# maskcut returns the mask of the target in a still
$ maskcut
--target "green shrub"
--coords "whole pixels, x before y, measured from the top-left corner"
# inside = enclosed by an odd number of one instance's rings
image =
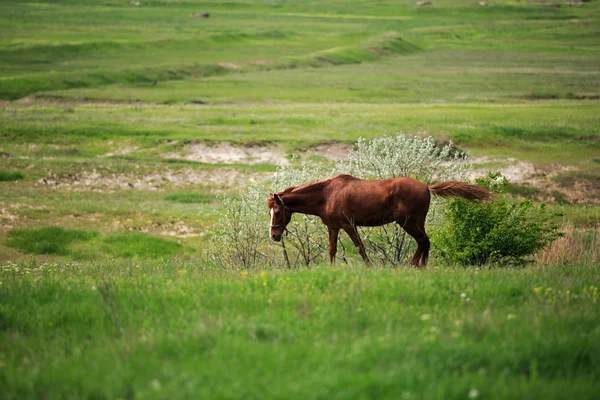
[[[39,229],[16,229],[9,231],[7,245],[29,254],[48,254],[65,255],[69,254],[68,245],[75,241],[84,241],[93,238],[98,233],[67,229],[58,227],[46,227]]]
[[[22,172],[18,171],[14,171],[0,170],[0,181],[13,181],[17,180],[24,179],[24,175]]]
[[[129,232],[110,235],[103,239],[104,243],[103,250],[115,256],[127,258],[135,256],[146,258],[156,258],[174,255],[178,253],[183,249],[182,245],[176,242],[170,241],[157,237],[142,233],[134,232]]]
[[[508,180],[497,173],[490,173],[487,177],[477,178],[476,183],[498,194],[496,200],[483,203],[473,203],[460,199],[450,201],[445,211],[446,223],[434,233],[436,246],[442,257],[448,261],[465,265],[480,265],[492,262],[507,265],[521,265],[527,263],[526,257],[536,252],[562,235],[558,230],[558,225],[551,221],[557,215],[548,211],[544,203],[536,203],[531,200],[511,201],[504,197],[508,187]]]

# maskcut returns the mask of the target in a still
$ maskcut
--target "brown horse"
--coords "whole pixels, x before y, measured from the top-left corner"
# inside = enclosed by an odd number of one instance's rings
[[[279,241],[294,212],[319,216],[327,227],[329,234],[329,253],[331,263],[335,261],[339,231],[341,228],[349,235],[364,261],[370,263],[356,226],[379,226],[394,222],[398,223],[403,229],[417,241],[418,247],[410,263],[414,266],[425,266],[428,259],[430,243],[424,227],[430,203],[431,193],[444,198],[453,197],[460,197],[471,201],[486,200],[494,196],[491,192],[479,186],[450,181],[429,186],[412,178],[395,178],[379,180],[362,180],[349,175],[339,175],[330,179],[311,182],[298,186],[289,187],[282,191],[271,195],[267,202],[271,217],[270,234],[273,241]]]

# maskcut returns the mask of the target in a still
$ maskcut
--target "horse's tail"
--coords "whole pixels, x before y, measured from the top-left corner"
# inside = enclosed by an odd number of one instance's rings
[[[456,197],[463,198],[470,201],[488,200],[496,196],[492,192],[480,186],[462,183],[463,182],[451,181],[440,183],[428,187],[431,193],[432,193],[443,198],[449,198]]]

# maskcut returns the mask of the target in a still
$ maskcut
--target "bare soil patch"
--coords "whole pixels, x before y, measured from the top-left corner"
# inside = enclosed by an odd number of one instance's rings
[[[271,60],[266,60],[259,59],[255,60],[249,61],[249,64],[258,65],[268,65],[273,63],[273,61]]]
[[[240,67],[240,66],[234,63],[228,62],[221,62],[217,64],[219,65],[218,66],[229,69],[239,69]]]
[[[208,145],[202,142],[185,144],[182,154],[178,153],[167,153],[160,156],[163,158],[171,158],[188,160],[212,164],[248,164],[252,165],[257,164],[288,164],[289,162],[284,151],[279,146],[254,144],[244,145],[238,145],[226,142],[221,142],[214,145]]]
[[[18,220],[25,218],[23,215],[19,215],[18,209],[41,210],[48,208],[44,206],[36,206],[20,203],[0,203],[0,232],[4,232],[8,231],[17,226]]]
[[[212,145],[201,142],[186,144],[181,153],[166,153],[161,156],[163,158],[181,159],[212,164],[264,164],[289,165],[289,160],[285,152],[280,146],[251,143],[243,145],[234,144],[227,142],[222,142]],[[324,157],[333,160],[341,160],[346,158],[354,146],[349,144],[336,142],[326,142],[317,144],[309,147],[306,151],[302,152],[302,156],[310,156],[314,155]]]
[[[529,183],[531,184],[539,178],[547,175],[535,167],[534,164],[517,160],[512,158],[502,159],[504,158],[472,157],[473,166],[473,170],[471,174],[471,179],[484,175],[490,170],[502,173],[502,175],[507,177],[510,182],[517,183]],[[501,165],[494,167],[481,167],[481,164],[486,164],[489,163],[497,163]]]
[[[99,156],[100,157],[111,157],[117,155],[126,155],[136,151],[139,149],[139,146],[133,146],[131,147],[125,147],[121,149],[113,151],[114,152],[108,152],[104,154]]]
[[[8,206],[2,205],[0,208],[0,232],[4,232],[8,231],[13,228],[18,216],[14,214],[9,210]]]
[[[216,191],[230,188],[235,185],[247,185],[257,181],[259,174],[227,168],[210,170],[196,170],[189,168],[178,170],[167,169],[142,175],[132,173],[113,174],[103,175],[95,170],[68,174],[56,174],[50,171],[47,177],[40,179],[35,186],[44,186],[53,188],[80,191],[114,192],[120,190],[136,190],[159,191],[168,188],[192,185],[206,186]]]
[[[471,178],[477,177],[483,175],[489,170],[501,172],[505,176],[512,182],[517,183],[524,183],[533,184],[537,183],[541,180],[555,176],[561,172],[573,170],[574,167],[557,164],[538,166],[531,163],[522,161],[512,158],[500,158],[478,157],[473,157],[472,160],[474,168]],[[500,165],[496,167],[481,167],[481,164],[487,163],[499,163]]]
[[[588,179],[582,177],[573,180],[567,184],[562,184],[555,179],[562,173],[575,170],[575,167],[558,164],[554,164],[539,166],[527,162],[521,161],[511,158],[504,159],[483,157],[473,158],[474,169],[471,175],[471,179],[484,175],[489,170],[501,172],[511,183],[524,184],[532,186],[541,190],[544,194],[539,196],[539,200],[552,202],[561,201],[566,201],[573,204],[600,204],[600,189],[592,182]],[[488,167],[482,168],[477,166],[481,164],[495,162],[506,164],[496,167]]]
[[[356,147],[350,144],[335,142],[328,142],[326,143],[320,143],[311,147],[307,152],[307,155],[315,155],[327,157],[328,159],[335,160],[341,160],[346,159],[350,151]]]
[[[182,220],[174,220],[162,223],[149,220],[140,222],[129,219],[123,221],[116,219],[112,224],[115,229],[120,230],[125,230],[138,232],[155,234],[172,237],[180,238],[203,237],[205,233],[200,231],[196,231],[192,228],[188,227]]]

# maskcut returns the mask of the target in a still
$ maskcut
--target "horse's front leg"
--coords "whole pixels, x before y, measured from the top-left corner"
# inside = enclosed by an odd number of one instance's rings
[[[370,260],[366,253],[365,247],[363,243],[355,226],[352,226],[344,228],[345,232],[349,235],[357,249],[358,249],[359,253],[366,264],[371,264]]]
[[[331,228],[328,227],[329,239],[329,250],[330,262],[332,265],[335,261],[335,259],[337,251],[337,244],[339,233],[339,229],[335,229]]]

